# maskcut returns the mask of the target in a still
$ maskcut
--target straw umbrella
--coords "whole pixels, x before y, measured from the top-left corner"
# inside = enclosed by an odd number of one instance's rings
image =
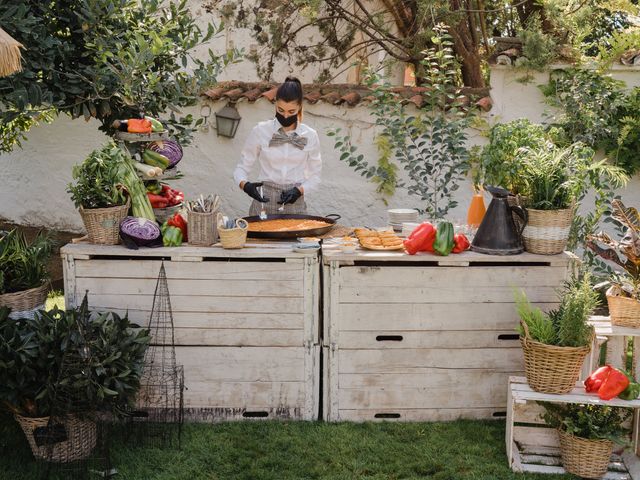
[[[19,42],[14,39],[0,27],[0,77],[7,76],[22,70],[20,49],[22,46]]]

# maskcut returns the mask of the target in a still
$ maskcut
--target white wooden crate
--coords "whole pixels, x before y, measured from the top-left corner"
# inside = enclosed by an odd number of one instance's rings
[[[533,391],[528,385],[524,377],[510,377],[508,389],[508,404],[505,439],[508,462],[513,471],[518,472],[561,474],[566,473],[561,463],[558,437],[556,430],[546,425],[542,417],[544,410],[537,402],[542,401],[560,403],[606,404],[611,406],[630,407],[636,409],[640,408],[640,400],[628,401],[617,399],[604,402],[596,394],[586,394],[581,382],[577,383],[575,389],[565,395],[545,394]],[[631,448],[620,454],[620,448],[614,448],[609,470],[604,478],[610,480],[640,480],[640,462]]]
[[[509,376],[521,374],[524,369],[522,352],[516,331],[518,320],[513,298],[514,288],[523,288],[533,303],[547,309],[557,305],[556,290],[567,276],[570,258],[563,255],[550,257],[527,254],[508,257],[487,256],[469,252],[447,257],[428,255],[410,256],[394,252],[358,252],[345,255],[329,248],[323,248],[324,293],[323,297],[325,390],[323,416],[328,421],[353,420],[441,421],[462,418],[496,418],[505,416],[507,401],[506,388]]]
[[[164,258],[174,320],[177,360],[185,369],[185,406],[187,419],[213,421],[248,418],[317,419],[319,408],[319,293],[320,279],[317,253],[293,253],[290,244],[277,244],[264,248],[260,246],[238,250],[226,250],[214,247],[189,247],[130,250],[123,247],[78,244],[62,247],[65,272],[65,298],[69,306],[78,305],[87,289],[91,308],[128,312],[130,319],[142,325],[148,325],[160,264]]]

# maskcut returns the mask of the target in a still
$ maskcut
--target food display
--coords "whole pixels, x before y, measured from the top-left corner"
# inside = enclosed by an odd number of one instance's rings
[[[371,250],[400,250],[404,248],[402,239],[393,232],[391,231],[377,231],[360,228],[356,228],[355,233],[362,247]]]
[[[309,230],[319,228],[330,227],[332,224],[327,222],[309,219],[297,219],[277,219],[254,222],[249,222],[249,232],[283,232]]]

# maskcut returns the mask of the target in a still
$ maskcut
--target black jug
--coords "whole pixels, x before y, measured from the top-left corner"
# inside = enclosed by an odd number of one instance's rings
[[[471,250],[479,253],[495,255],[510,255],[522,253],[524,248],[521,236],[528,219],[527,211],[519,206],[509,206],[507,198],[510,192],[503,188],[488,186],[484,187],[491,193],[493,197],[485,215],[477,231],[472,243]],[[520,230],[516,227],[513,217],[512,212],[516,213],[523,221]]]

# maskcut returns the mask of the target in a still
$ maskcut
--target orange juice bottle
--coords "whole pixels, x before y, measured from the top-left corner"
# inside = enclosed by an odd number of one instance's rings
[[[468,211],[467,220],[467,224],[476,228],[478,228],[481,223],[484,216],[486,212],[486,209],[482,192],[477,192],[473,194],[470,205]]]

